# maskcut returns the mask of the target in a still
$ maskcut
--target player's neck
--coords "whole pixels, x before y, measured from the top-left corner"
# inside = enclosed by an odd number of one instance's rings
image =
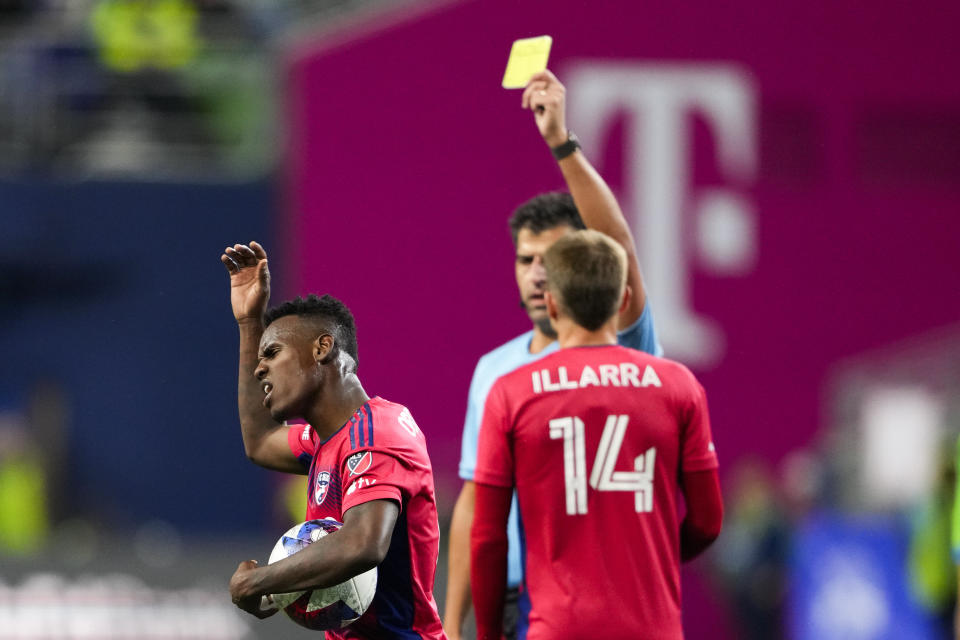
[[[311,415],[305,416],[308,422],[321,439],[326,439],[340,429],[369,398],[355,374],[350,374],[343,378],[334,379],[321,390],[321,395],[315,403]]]
[[[617,344],[616,320],[607,323],[596,330],[589,330],[577,324],[568,318],[562,317],[556,320],[554,325],[557,331],[559,346],[563,348],[585,346],[592,346],[613,345]]]

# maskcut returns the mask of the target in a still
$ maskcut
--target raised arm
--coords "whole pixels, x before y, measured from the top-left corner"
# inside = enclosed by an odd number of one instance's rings
[[[302,474],[307,472],[292,453],[287,443],[287,427],[273,420],[263,403],[264,393],[260,383],[254,375],[259,359],[259,343],[264,330],[263,319],[270,293],[270,277],[266,252],[258,242],[251,242],[249,246],[240,244],[226,248],[221,260],[226,267],[230,278],[232,308],[240,332],[238,386],[238,405],[242,436],[246,454],[255,464],[275,470]]]
[[[626,250],[628,258],[628,276],[627,283],[631,291],[631,297],[627,305],[618,318],[618,328],[622,330],[632,325],[642,313],[646,302],[646,295],[630,228],[610,188],[586,158],[580,149],[557,161],[569,191],[586,226],[604,233],[616,240]],[[568,141],[569,133],[565,121],[565,88],[551,71],[547,70],[533,76],[523,92],[522,103],[523,108],[532,110],[540,133],[547,145],[552,149],[559,147]]]
[[[444,631],[450,640],[461,640],[465,621],[472,605],[470,586],[470,532],[473,521],[475,502],[475,486],[473,480],[477,460],[480,422],[482,418],[484,399],[478,388],[483,385],[482,365],[478,363],[472,377],[468,394],[467,409],[462,433],[461,454],[458,472],[464,482],[453,509],[450,525],[448,545],[447,585],[443,621]]]

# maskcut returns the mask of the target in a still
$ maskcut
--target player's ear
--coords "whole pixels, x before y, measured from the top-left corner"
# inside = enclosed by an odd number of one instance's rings
[[[621,302],[618,310],[618,314],[622,314],[626,309],[633,295],[631,287],[629,285],[625,285],[623,294]]]
[[[329,364],[336,356],[336,349],[335,338],[330,333],[324,333],[316,338],[313,345],[314,357],[318,364]]]
[[[559,315],[557,302],[549,289],[544,291],[544,300],[546,305],[548,316],[551,321],[556,321]]]

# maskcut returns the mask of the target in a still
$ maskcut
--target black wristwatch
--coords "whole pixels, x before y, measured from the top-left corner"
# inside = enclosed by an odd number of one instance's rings
[[[566,142],[551,148],[551,152],[556,160],[559,161],[569,156],[577,150],[581,148],[579,141],[573,131],[568,131],[568,137]]]

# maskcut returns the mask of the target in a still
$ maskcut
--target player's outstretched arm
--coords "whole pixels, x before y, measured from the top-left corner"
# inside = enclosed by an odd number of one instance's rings
[[[266,252],[260,244],[254,241],[247,245],[238,244],[226,248],[221,260],[229,272],[231,291],[231,305],[240,332],[238,387],[238,405],[242,436],[247,456],[258,465],[277,470],[304,474],[304,470],[287,445],[287,427],[273,420],[263,404],[264,392],[254,374],[259,358],[259,344],[264,330],[263,319],[270,293],[270,277]]]
[[[581,151],[577,150],[557,162],[570,192],[586,226],[604,233],[616,240],[626,250],[628,258],[628,277],[627,282],[632,294],[627,306],[620,314],[618,321],[619,330],[625,329],[633,324],[643,312],[646,296],[635,248],[634,240],[628,224],[612,191]],[[551,71],[546,70],[533,76],[523,92],[522,103],[523,108],[532,110],[539,130],[546,144],[552,149],[567,142],[569,134],[565,121],[565,88]]]
[[[260,607],[261,597],[266,595],[334,586],[379,565],[387,554],[399,511],[397,502],[378,498],[353,507],[345,512],[343,525],[340,530],[308,546],[299,552],[267,566],[259,567],[255,561],[242,562],[229,582],[232,601],[239,607],[259,617],[263,617]]]
[[[718,474],[716,468],[702,471],[685,472],[682,477],[682,489],[687,507],[687,513],[681,525],[680,537],[682,562],[691,560],[711,545],[719,535],[722,526],[723,506]]]
[[[476,507],[471,532],[471,564],[470,579],[474,606],[478,640],[501,640],[502,636],[504,601],[507,578],[507,555],[508,541],[506,529],[513,495],[513,489],[482,484],[475,484]]]
[[[454,507],[450,527],[448,558],[448,573],[443,626],[449,640],[460,640],[465,619],[469,612],[471,603],[470,582],[470,532],[474,514],[475,500],[475,484],[471,481],[465,481]]]

